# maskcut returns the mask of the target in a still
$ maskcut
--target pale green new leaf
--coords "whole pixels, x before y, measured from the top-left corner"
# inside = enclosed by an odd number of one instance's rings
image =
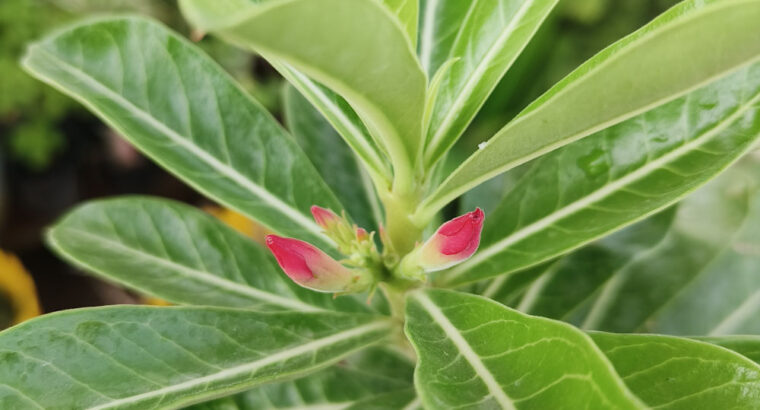
[[[383,220],[382,209],[378,201],[377,194],[370,178],[361,167],[354,154],[331,126],[294,87],[287,86],[284,92],[284,106],[285,122],[292,135],[307,154],[326,182],[333,190],[348,214],[358,225],[370,231],[375,231]],[[342,209],[333,209],[338,215]]]
[[[645,217],[675,202],[720,172],[748,150],[760,135],[760,63],[755,63],[673,101],[537,159],[516,170],[519,176],[496,208],[487,215],[480,249],[472,258],[444,273],[440,279],[443,283],[460,284],[516,271],[548,260]]]
[[[524,110],[516,119],[509,123],[463,164],[422,204],[417,218],[424,219],[469,189],[496,175],[548,152],[674,99],[725,74],[760,58],[760,0],[687,0],[662,15],[636,32],[607,48],[585,63]]]
[[[760,407],[760,365],[733,351],[702,342],[668,336],[650,335],[630,335],[603,333],[591,333],[592,339],[607,356],[628,387],[643,401],[652,408],[661,409],[752,409]]]
[[[421,142],[421,121],[425,100],[426,79],[410,43],[394,16],[381,4],[374,0],[296,0],[276,1],[232,7],[242,2],[235,0],[182,0],[180,4],[184,13],[193,24],[202,30],[212,32],[233,43],[261,53],[266,57],[285,63],[334,90],[348,101],[377,140],[383,142],[393,161],[397,184],[408,184]],[[218,10],[220,2],[226,4],[225,9],[235,8],[235,11],[225,13]]]
[[[419,0],[380,0],[396,17],[404,30],[413,48],[416,48],[419,5]]]
[[[285,382],[268,384],[234,396],[193,406],[192,410],[224,410],[228,409],[247,410],[339,409],[364,409],[372,403],[377,405],[371,408],[400,409],[414,400],[413,377],[414,365],[408,358],[399,356],[398,352],[377,348],[369,348],[345,359],[333,366],[309,376]]]
[[[719,335],[741,333],[757,333],[760,329],[760,277],[756,271],[760,258],[755,250],[760,243],[760,185],[757,181],[760,161],[753,153],[719,177],[684,200],[678,206],[586,247],[560,260],[557,266],[528,289],[519,307],[528,313],[562,319],[589,329],[623,332],[641,331],[685,335]]]
[[[406,332],[418,354],[419,360],[415,375],[415,383],[424,404],[429,408],[501,408],[506,409],[551,408],[642,408],[640,402],[625,386],[605,357],[586,334],[564,323],[542,318],[528,316],[481,297],[444,290],[430,290],[412,293],[407,300]]]
[[[422,8],[421,31],[419,51],[420,59],[430,78],[443,67],[446,61],[456,60],[445,72],[436,96],[426,138],[425,159],[426,166],[431,166],[446,153],[462,133],[505,73],[517,58],[559,0],[484,0],[462,1],[426,0]]]
[[[140,18],[120,17],[79,24],[31,46],[23,62],[24,67],[33,75],[80,101],[151,158],[206,195],[257,220],[275,232],[304,239],[326,247],[332,245],[308,215],[312,204],[328,207],[339,207],[338,202],[300,149],[270,114],[242,90],[220,67],[191,44],[157,24]]]
[[[390,324],[372,317],[334,313],[266,313],[233,309],[174,307],[167,308],[114,306],[57,313],[30,321],[0,333],[0,408],[20,410],[31,409],[158,409],[173,408],[241,391],[259,384],[291,378],[330,364],[355,351],[382,340],[390,330]]]
[[[106,279],[174,303],[212,306],[254,308],[258,310],[323,311],[332,309],[367,312],[366,303],[348,296],[333,299],[332,295],[315,292],[299,287],[283,273],[269,251],[200,210],[172,201],[142,197],[131,197],[91,202],[72,210],[48,232],[48,242],[57,253],[73,263]]]

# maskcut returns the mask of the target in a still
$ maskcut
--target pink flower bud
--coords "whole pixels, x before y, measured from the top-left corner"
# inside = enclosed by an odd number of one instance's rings
[[[363,242],[369,240],[370,237],[368,232],[363,228],[359,227],[357,227],[355,231],[356,235],[356,238],[357,242]]]
[[[266,244],[275,257],[278,263],[285,273],[295,282],[301,286],[314,290],[324,292],[358,292],[364,290],[372,284],[372,276],[367,271],[349,269],[314,246],[301,240],[280,237],[275,235],[267,235]]]
[[[420,267],[427,272],[445,269],[463,261],[473,255],[479,246],[484,217],[483,211],[478,207],[476,210],[453,219],[445,223],[422,245],[417,262]]]
[[[333,211],[314,205],[311,208],[311,212],[316,223],[322,228],[326,231],[330,230],[334,227],[340,222],[340,218]]]

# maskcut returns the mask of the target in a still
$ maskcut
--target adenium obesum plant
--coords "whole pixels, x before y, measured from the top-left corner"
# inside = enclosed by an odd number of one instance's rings
[[[294,238],[283,238],[276,235],[267,235],[266,244],[285,273],[294,281],[303,287],[322,292],[345,293],[359,292],[372,289],[385,279],[384,276],[394,276],[382,262],[376,246],[372,239],[374,232],[370,234],[363,228],[350,225],[345,217],[339,217],[332,211],[313,205],[311,211],[317,224],[323,228],[328,236],[335,241],[342,253],[349,258],[346,263],[354,266],[351,270],[311,244]],[[441,270],[452,266],[467,259],[476,251],[479,244],[484,215],[479,208],[474,211],[456,218],[444,224],[421,246],[408,253],[397,267],[396,277],[414,280],[425,281],[423,273]]]
[[[76,24],[30,46],[22,63],[29,73],[80,101],[144,153],[213,200],[250,217],[273,234],[257,244],[195,208],[162,199],[134,197],[94,201],[74,209],[47,232],[50,248],[86,271],[179,306],[170,307],[113,306],[62,312],[38,318],[0,333],[0,409],[175,408],[205,402],[197,408],[385,408],[394,409],[507,408],[758,408],[760,386],[757,258],[757,157],[749,154],[760,135],[760,0],[687,0],[591,58],[524,109],[450,173],[447,156],[484,102],[556,5],[557,0],[421,1],[373,0],[179,0],[182,11],[196,32],[215,36],[266,58],[290,84],[283,92],[284,127],[193,43],[142,17],[107,17]],[[704,184],[727,168],[726,176]]]

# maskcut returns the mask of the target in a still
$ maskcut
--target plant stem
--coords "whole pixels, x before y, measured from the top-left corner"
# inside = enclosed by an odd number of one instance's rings
[[[379,286],[386,298],[390,307],[392,318],[400,320],[403,324],[405,313],[405,291],[400,289],[388,282],[381,282]]]
[[[401,352],[412,360],[416,362],[416,353],[404,333],[405,315],[406,290],[398,287],[388,282],[382,282],[379,286],[386,298],[390,307],[392,318],[399,323],[399,330],[392,336],[394,342]]]
[[[382,196],[382,201],[385,207],[386,215],[386,233],[391,243],[390,244],[394,252],[400,257],[402,257],[414,249],[416,242],[420,240],[423,229],[411,221],[411,214],[415,208],[418,201],[415,195],[401,196],[391,193]]]

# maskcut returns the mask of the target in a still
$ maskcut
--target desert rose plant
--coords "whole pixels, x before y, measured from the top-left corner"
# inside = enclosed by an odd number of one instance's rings
[[[166,200],[138,196],[94,201],[71,211],[48,231],[49,245],[61,256],[91,273],[177,305],[170,307],[114,306],[61,312],[35,319],[0,333],[0,409],[152,409],[191,406],[212,409],[307,408],[353,409],[760,408],[760,338],[728,334],[760,332],[758,159],[750,153],[760,135],[760,0],[687,0],[591,58],[521,112],[449,174],[441,164],[480,108],[555,6],[558,0],[179,0],[185,17],[198,30],[264,56],[287,80],[284,128],[195,45],[155,22],[141,17],[105,17],[68,27],[29,47],[22,64],[30,74],[78,100],[152,159],[213,200],[250,217],[270,231],[265,244],[257,244],[195,208]],[[705,184],[737,161],[722,177]]]

